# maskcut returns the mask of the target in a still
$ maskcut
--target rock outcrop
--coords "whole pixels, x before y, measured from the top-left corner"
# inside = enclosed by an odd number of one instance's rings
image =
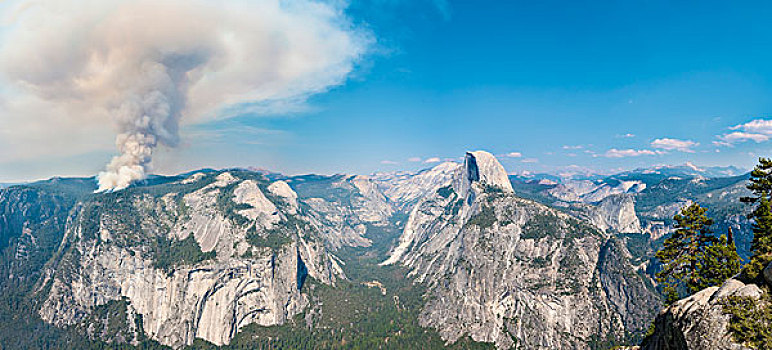
[[[454,190],[462,197],[466,197],[472,189],[472,184],[478,184],[479,186],[497,189],[506,193],[512,193],[514,192],[510,181],[504,168],[495,158],[492,154],[484,151],[466,152],[463,166],[458,168],[454,176]]]
[[[706,288],[687,298],[678,301],[664,310],[656,317],[654,333],[645,342],[641,349],[650,350],[739,350],[748,348],[734,342],[727,328],[730,316],[724,313],[722,303],[727,297],[734,296],[752,297],[757,299],[761,296],[762,290],[754,284],[746,284],[734,279],[729,279],[722,286]]]

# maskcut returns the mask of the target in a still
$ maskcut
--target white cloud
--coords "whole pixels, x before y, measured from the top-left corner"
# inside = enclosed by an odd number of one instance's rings
[[[736,131],[725,135],[719,136],[719,139],[723,140],[725,143],[730,144],[751,140],[758,143],[766,141],[770,139],[769,135]]]
[[[523,163],[537,163],[540,161],[536,158],[527,158],[520,161]]]
[[[604,156],[610,158],[634,157],[646,155],[651,155],[664,154],[660,151],[655,151],[643,149],[644,150],[626,149],[621,150],[613,148],[606,152]]]
[[[689,140],[683,140],[668,138],[660,138],[662,139],[657,139],[651,142],[651,147],[667,150],[675,150],[690,153],[694,153],[694,150],[691,148],[699,145],[699,143]]]
[[[248,112],[263,114],[300,110],[307,97],[344,83],[371,45],[370,34],[353,26],[340,2],[321,2],[309,0],[262,0],[258,1],[168,0],[160,2],[148,0],[71,0],[49,1],[17,0],[4,3],[13,15],[6,19],[0,52],[0,123],[11,135],[0,135],[0,161],[52,154],[80,154],[104,149],[116,140],[122,157],[116,157],[116,169],[141,177],[149,164],[156,146],[160,144],[172,147],[178,144],[180,124],[191,124]]]
[[[423,163],[438,163],[442,161],[439,157],[432,157],[423,161]]]
[[[383,160],[379,163],[385,165],[396,165],[400,163],[394,161],[388,160]]]
[[[617,138],[633,138],[637,135],[630,133],[625,133],[627,134],[616,135]]]
[[[510,152],[506,154],[503,156],[510,158],[518,158],[522,157],[522,153],[518,152]]]
[[[422,159],[419,157],[412,157],[407,159],[409,160],[407,161],[412,162],[420,162]]]
[[[565,145],[561,147],[563,148],[561,149],[568,150],[577,150],[582,149],[585,147],[581,145]]]
[[[714,145],[721,146],[730,147],[735,144],[747,141],[753,141],[757,143],[768,141],[772,136],[772,120],[756,119],[744,124],[737,125],[729,128],[731,130],[739,130],[726,134],[717,136],[720,141],[713,141]]]
[[[756,133],[768,135],[772,135],[772,120],[757,119],[750,122],[732,127],[729,129],[736,130],[741,130],[752,133]]]

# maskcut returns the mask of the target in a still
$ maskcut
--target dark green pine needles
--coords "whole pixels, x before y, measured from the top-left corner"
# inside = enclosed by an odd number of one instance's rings
[[[706,216],[706,210],[695,203],[683,208],[680,213],[674,216],[675,224],[675,231],[672,236],[665,240],[663,248],[655,254],[662,263],[664,268],[656,274],[657,279],[663,286],[663,292],[666,296],[666,304],[671,304],[685,295],[690,295],[704,288],[721,283],[738,272],[740,268],[740,259],[732,242],[724,236],[718,238],[713,235],[710,227],[714,221]]]
[[[753,196],[740,198],[742,202],[756,205],[753,211],[749,214],[749,218],[754,220],[753,229],[754,236],[751,246],[751,255],[750,260],[743,270],[743,277],[748,281],[754,281],[760,278],[761,273],[766,266],[772,261],[772,207],[770,204],[770,198],[772,194],[772,160],[765,158],[760,158],[759,163],[751,173],[750,182],[746,187],[753,193]]]

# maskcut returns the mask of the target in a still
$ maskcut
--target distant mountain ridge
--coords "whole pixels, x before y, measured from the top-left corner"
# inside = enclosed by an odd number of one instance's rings
[[[660,181],[670,177],[676,177],[689,178],[701,176],[707,178],[712,178],[731,177],[745,174],[750,171],[734,166],[715,166],[701,167],[688,162],[681,165],[661,165],[609,174],[591,173],[556,174],[548,173],[533,173],[529,172],[517,174],[510,174],[510,178],[521,181],[542,180],[548,180],[560,183],[564,181],[577,180],[585,180],[594,181],[613,178],[625,180],[629,180],[636,179],[641,180],[646,179],[650,181]]]

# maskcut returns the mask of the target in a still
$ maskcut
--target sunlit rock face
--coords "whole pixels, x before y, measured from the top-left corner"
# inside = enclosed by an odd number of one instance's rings
[[[654,324],[654,331],[641,349],[648,350],[703,349],[708,350],[736,350],[751,349],[733,341],[727,327],[729,322],[730,316],[724,313],[722,304],[725,298],[733,296],[758,298],[762,295],[762,291],[756,284],[746,284],[734,279],[729,279],[721,286],[716,286],[704,289],[687,298],[678,301],[671,306],[663,310],[657,317]]]
[[[400,241],[384,264],[402,264],[410,268],[410,276],[429,287],[428,301],[420,316],[421,325],[436,328],[445,339],[452,342],[466,335],[477,341],[494,342],[499,348],[508,348],[517,344],[526,348],[575,349],[590,348],[598,336],[606,339],[623,338],[626,332],[642,332],[646,325],[644,321],[654,313],[660,301],[628,263],[629,254],[624,246],[595,227],[543,205],[516,197],[502,167],[491,154],[471,151],[448,185],[426,195],[412,210]]]
[[[328,247],[339,244],[325,241],[325,237],[335,237],[334,229],[317,219],[321,214],[298,204],[298,194],[284,181],[270,182],[252,174],[235,174],[225,172],[218,174],[195,174],[188,178],[160,186],[97,195],[78,207],[66,226],[61,254],[49,268],[43,285],[51,285],[39,314],[46,321],[58,326],[75,325],[85,319],[93,309],[110,302],[126,300],[131,314],[141,315],[144,333],[163,344],[177,348],[191,344],[196,337],[218,345],[228,344],[240,329],[251,323],[267,326],[281,324],[304,309],[309,302],[301,290],[305,279],[310,277],[322,283],[331,284],[345,276]]]
[[[375,174],[372,178],[373,180],[388,199],[393,204],[399,209],[408,210],[419,200],[439,188],[448,185],[452,180],[454,175],[461,165],[454,162],[444,162],[432,168],[423,170],[416,173],[403,172],[391,173],[381,173]]]

